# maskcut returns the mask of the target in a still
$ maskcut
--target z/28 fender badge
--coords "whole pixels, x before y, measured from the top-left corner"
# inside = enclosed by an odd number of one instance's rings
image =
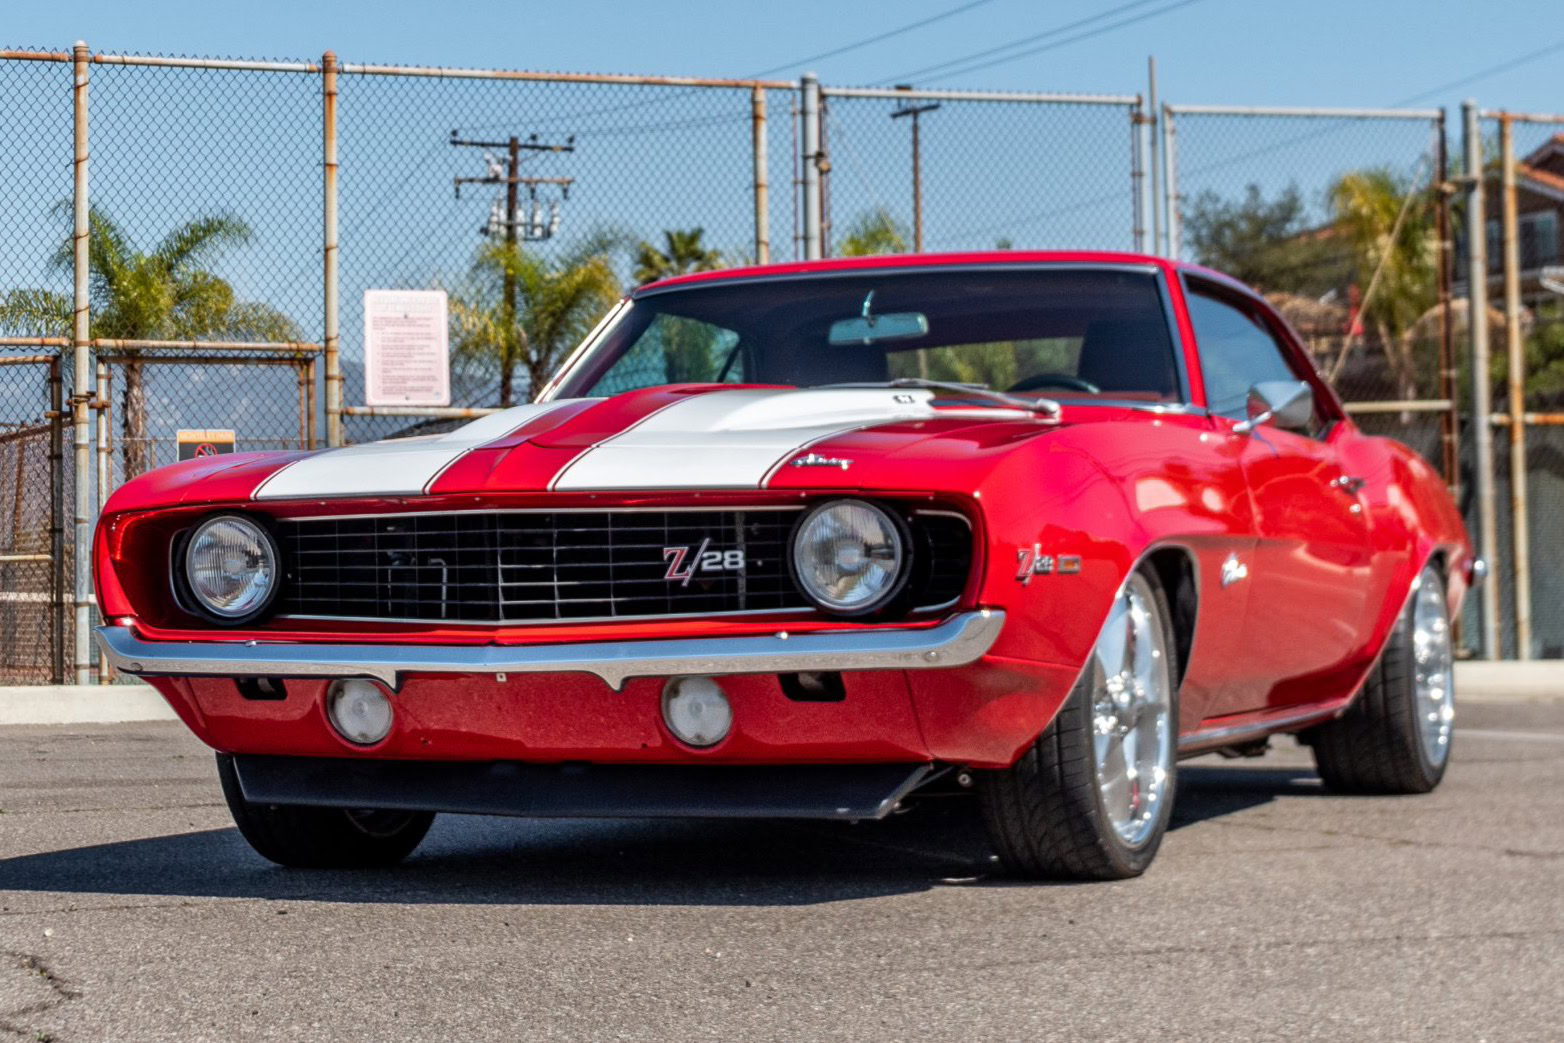
[[[1025,585],[1029,584],[1034,575],[1074,575],[1080,573],[1083,561],[1079,555],[1049,555],[1043,553],[1040,544],[1034,543],[1031,548],[1019,548],[1017,552],[1017,565],[1016,580]]]

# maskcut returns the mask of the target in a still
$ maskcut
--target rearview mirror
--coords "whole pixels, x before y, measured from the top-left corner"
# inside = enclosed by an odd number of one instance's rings
[[[1314,418],[1314,399],[1311,386],[1305,381],[1265,381],[1253,385],[1249,390],[1247,400],[1248,419],[1235,425],[1233,430],[1238,433],[1249,433],[1262,424],[1268,423],[1285,430],[1305,430]]]
[[[865,345],[878,342],[916,338],[926,335],[929,329],[927,318],[923,313],[915,312],[871,314],[833,322],[829,329],[828,340],[831,345],[860,344]]]

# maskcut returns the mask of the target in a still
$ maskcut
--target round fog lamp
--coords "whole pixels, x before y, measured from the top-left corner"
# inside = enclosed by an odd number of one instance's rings
[[[671,732],[681,741],[691,746],[704,747],[714,745],[726,737],[731,729],[733,718],[730,702],[718,684],[710,677],[696,676],[673,678],[666,684],[663,695],[663,716]]]
[[[359,745],[372,745],[381,741],[389,734],[394,719],[390,698],[381,686],[368,680],[351,679],[333,682],[328,691],[327,700],[328,715],[333,726],[344,739]]]

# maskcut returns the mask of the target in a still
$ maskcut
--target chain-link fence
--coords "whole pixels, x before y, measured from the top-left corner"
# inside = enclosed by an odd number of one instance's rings
[[[787,170],[793,147],[793,96],[783,83],[600,76],[565,76],[344,64],[337,82],[340,184],[342,364],[346,402],[363,403],[362,298],[370,288],[446,288],[458,310],[493,307],[503,282],[492,247],[510,240],[537,264],[540,297],[572,270],[599,265],[599,301],[607,302],[640,280],[687,266],[731,265],[792,258],[797,217],[790,205]],[[507,383],[481,345],[457,340],[452,393],[459,406],[492,406],[529,398],[527,368],[518,365]],[[356,408],[347,415],[346,438],[355,441],[430,428],[428,422]],[[533,336],[533,371],[546,374],[573,344],[558,335],[548,344]],[[567,332],[581,331],[596,315],[583,315]],[[527,322],[528,294],[517,301]]]
[[[1441,444],[1441,434],[1454,434],[1450,342],[1446,341],[1449,253],[1446,242],[1444,126],[1442,111],[1300,110],[1167,105],[1163,113],[1162,160],[1172,218],[1166,230],[1169,253],[1225,271],[1262,291],[1305,339],[1317,366],[1366,428],[1412,443],[1444,470],[1453,469],[1455,443]]]
[[[1060,247],[1151,251],[1209,263],[1260,287],[1296,326],[1364,429],[1406,440],[1460,483],[1475,530],[1485,528],[1472,478],[1489,461],[1496,571],[1530,571],[1536,608],[1507,607],[1500,628],[1504,650],[1564,655],[1564,604],[1549,588],[1557,496],[1550,429],[1564,386],[1554,388],[1553,341],[1564,357],[1564,316],[1540,279],[1560,244],[1555,215],[1527,193],[1514,234],[1525,269],[1523,402],[1530,558],[1504,519],[1510,493],[1503,306],[1492,329],[1493,449],[1480,455],[1456,417],[1472,400],[1465,304],[1465,210],[1448,172],[1442,112],[1166,106],[1154,118],[1138,97],[821,87],[817,84],[373,66],[353,63],[90,54],[0,51],[0,210],[1,332],[16,357],[63,348],[63,420],[50,416],[37,366],[0,366],[0,461],[10,479],[1,554],[52,555],[49,560],[3,562],[4,635],[50,635],[51,605],[76,602],[78,624],[91,593],[73,571],[71,505],[175,458],[178,429],[233,429],[238,450],[333,444],[431,431],[529,395],[603,308],[643,279],[705,267],[858,253]],[[447,289],[453,317],[452,407],[401,409],[365,406],[362,294],[383,288]],[[527,310],[567,283],[588,287],[569,320],[540,337]],[[1518,165],[1544,170],[1552,124],[1511,120]],[[53,501],[36,468],[62,487],[66,537],[59,553],[36,549]],[[83,676],[83,645],[67,637],[45,655],[19,652],[40,678],[64,658]],[[1503,221],[1490,204],[1487,265],[1501,306]],[[462,325],[475,316],[527,331],[526,351]],[[62,569],[64,589],[36,600],[42,580]],[[73,415],[94,434],[71,449]],[[7,647],[41,649],[40,638],[15,637]]]
[[[63,388],[59,345],[44,343],[8,345],[0,341],[0,395],[8,405],[0,425],[0,531],[0,684],[60,682],[64,676],[64,570],[70,566],[63,543],[66,475],[63,464]]]
[[[1143,246],[1140,99],[1135,96],[1098,96],[828,87],[823,89],[822,149],[830,161],[822,180],[824,254],[1051,248],[1133,250]]]
[[[1456,288],[1486,320],[1471,325],[1470,402],[1479,437],[1492,438],[1492,451],[1474,454],[1475,505],[1468,522],[1494,567],[1495,582],[1482,594],[1485,643],[1504,656],[1564,658],[1564,594],[1559,519],[1564,516],[1564,259],[1564,115],[1483,113],[1465,106],[1463,167],[1467,191],[1456,233],[1460,256]]]

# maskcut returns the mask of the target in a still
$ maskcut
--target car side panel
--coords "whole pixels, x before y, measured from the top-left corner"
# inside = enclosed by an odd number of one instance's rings
[[[1207,417],[1194,415],[1141,416],[1118,421],[1083,425],[1056,433],[1031,452],[1014,454],[979,490],[988,530],[986,556],[991,561],[978,602],[1007,608],[1007,628],[992,654],[1060,666],[1077,674],[1085,664],[1117,590],[1133,566],[1154,549],[1175,548],[1193,561],[1199,594],[1194,642],[1183,685],[1182,726],[1191,729],[1230,692],[1257,684],[1264,665],[1245,655],[1239,639],[1247,591],[1221,587],[1222,564],[1229,555],[1247,553],[1254,543],[1252,512],[1237,457],[1214,435]],[[1024,581],[1018,570],[1025,553],[1053,557],[1056,569]],[[1078,557],[1079,572],[1059,572],[1058,561]]]

